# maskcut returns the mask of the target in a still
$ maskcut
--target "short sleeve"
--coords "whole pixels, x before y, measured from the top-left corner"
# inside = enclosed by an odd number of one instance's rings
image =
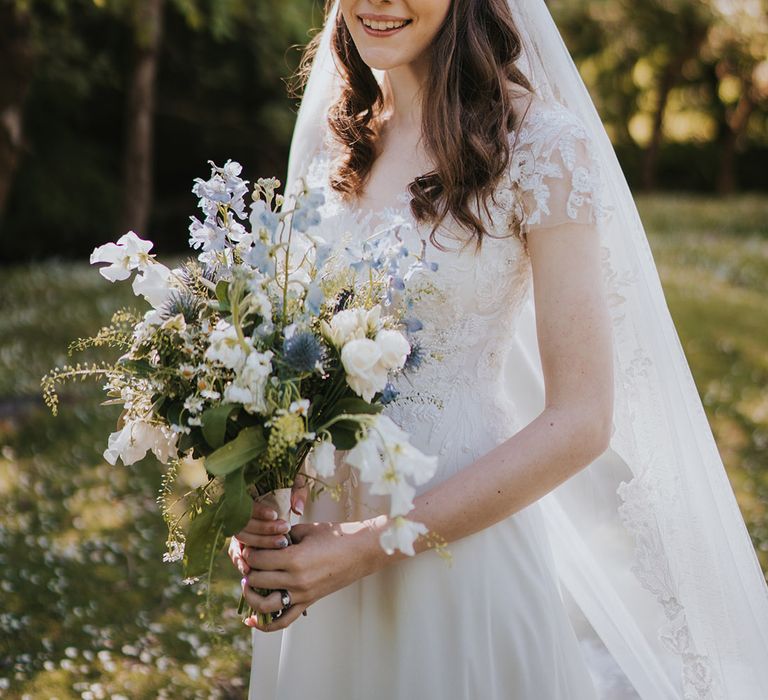
[[[523,230],[527,233],[535,229],[552,227],[568,223],[594,226],[611,215],[611,208],[606,201],[606,188],[602,175],[595,145],[578,117],[563,106],[535,110],[526,120],[511,153],[510,164],[510,178],[517,188],[523,212]]]

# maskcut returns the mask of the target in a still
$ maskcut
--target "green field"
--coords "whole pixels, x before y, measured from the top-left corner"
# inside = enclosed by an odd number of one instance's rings
[[[120,306],[133,303],[128,284],[112,286],[86,265],[53,262],[2,270],[0,278],[0,652],[0,698],[246,698],[250,645],[249,633],[234,614],[240,584],[223,555],[214,600],[216,628],[200,620],[202,599],[194,589],[181,584],[179,567],[162,563],[165,529],[155,501],[163,470],[150,459],[131,467],[110,467],[100,458],[119,409],[98,406],[102,397],[98,384],[69,385],[59,417],[53,418],[39,399],[39,377],[55,364],[66,363],[66,348],[73,338],[90,334]],[[672,312],[732,482],[764,569],[768,569],[768,197],[744,197],[715,201],[687,196],[653,197],[639,199]]]

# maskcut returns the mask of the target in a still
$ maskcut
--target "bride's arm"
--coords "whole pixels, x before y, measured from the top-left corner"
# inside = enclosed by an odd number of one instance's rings
[[[532,268],[538,340],[545,384],[545,408],[529,425],[452,477],[415,499],[415,508],[407,517],[423,523],[449,543],[495,524],[543,496],[603,453],[608,445],[612,421],[613,389],[611,330],[601,273],[599,237],[594,227],[581,224],[566,224],[531,232],[528,243]],[[407,556],[399,552],[388,556],[379,545],[379,534],[389,525],[384,515],[360,523],[322,524],[298,524],[291,531],[298,544],[283,550],[247,550],[246,560],[255,570],[248,574],[246,593],[252,605],[272,606],[247,587],[288,588],[296,605],[267,629],[279,629],[291,623],[309,604],[357,579]],[[415,545],[417,554],[427,549],[427,542],[418,539]]]

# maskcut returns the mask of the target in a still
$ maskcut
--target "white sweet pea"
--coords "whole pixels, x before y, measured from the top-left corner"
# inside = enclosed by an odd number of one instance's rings
[[[387,381],[387,371],[379,361],[381,357],[381,350],[376,342],[367,338],[352,339],[343,346],[341,353],[341,360],[346,373],[346,380],[351,389],[366,401],[370,401],[375,393],[384,389]]]
[[[311,455],[311,464],[319,477],[323,478],[329,478],[334,474],[336,466],[335,463],[335,445],[329,440],[322,440],[314,445]]]
[[[402,368],[410,351],[410,345],[404,335],[399,331],[387,329],[383,329],[378,332],[375,338],[375,341],[381,351],[380,363],[388,370],[398,370]]]
[[[150,449],[162,463],[166,463],[177,454],[176,443],[178,434],[157,425],[151,424],[144,421],[137,420],[135,421],[127,422],[121,430],[111,434],[108,439],[108,446],[104,453],[105,460],[114,466],[119,457],[126,466],[135,463],[144,457]]]
[[[171,271],[165,266],[159,263],[156,263],[145,266],[140,275],[137,275],[133,282],[132,287],[134,294],[142,296],[149,302],[154,309],[158,309],[168,300],[171,290],[169,283],[171,276]]]
[[[133,269],[144,269],[151,259],[147,252],[154,246],[152,242],[141,239],[133,231],[129,231],[118,239],[116,243],[109,243],[95,248],[90,257],[90,264],[106,262],[111,264],[99,269],[100,274],[111,282],[126,280]]]
[[[306,416],[309,410],[310,405],[310,401],[306,399],[299,399],[301,400],[294,401],[290,404],[288,409],[290,413],[296,413],[302,416]]]
[[[204,355],[207,360],[218,362],[231,369],[240,369],[246,361],[246,350],[241,344],[234,326],[223,319],[216,324],[210,336],[210,344]]]
[[[413,545],[417,538],[423,534],[427,534],[428,530],[426,526],[422,523],[415,522],[401,517],[396,517],[393,522],[392,525],[381,534],[379,540],[381,546],[388,555],[394,554],[395,549],[398,549],[408,556],[415,556],[415,551]]]
[[[373,494],[390,496],[390,517],[404,516],[413,509],[413,500],[415,489],[411,482],[418,484],[426,483],[434,474],[437,468],[437,457],[425,455],[408,442],[408,435],[386,416],[378,415],[363,437],[347,455],[346,461],[359,470],[361,479],[370,484],[369,491]]]

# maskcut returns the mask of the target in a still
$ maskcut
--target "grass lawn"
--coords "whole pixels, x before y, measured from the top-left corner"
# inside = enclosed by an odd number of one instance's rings
[[[202,600],[194,589],[180,583],[180,567],[162,563],[165,529],[155,501],[163,470],[150,459],[129,468],[105,464],[101,456],[120,409],[99,406],[103,394],[92,384],[68,385],[60,415],[54,419],[40,401],[39,377],[54,365],[65,364],[68,342],[91,333],[120,306],[134,303],[128,285],[111,285],[85,264],[50,262],[1,270],[0,282],[0,594],[0,698],[246,698],[251,637],[233,612],[240,592],[236,574],[223,555],[213,602],[216,627],[200,622]],[[731,480],[765,572],[768,567],[768,197],[741,197],[722,201],[674,195],[638,198],[675,321]]]

